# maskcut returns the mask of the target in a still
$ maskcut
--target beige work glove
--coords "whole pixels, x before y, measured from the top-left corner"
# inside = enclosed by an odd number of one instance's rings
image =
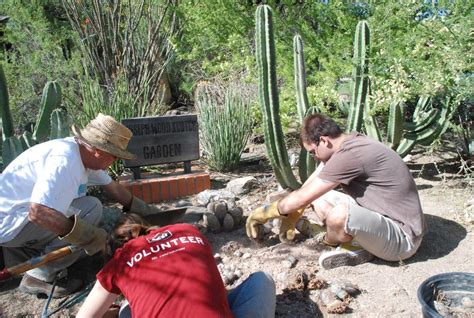
[[[246,230],[247,236],[253,239],[260,240],[263,238],[263,224],[267,222],[268,220],[276,218],[280,218],[281,216],[278,210],[277,205],[279,201],[274,201],[273,203],[267,204],[256,209],[247,217],[246,226]]]
[[[131,203],[128,209],[124,210],[126,212],[135,213],[140,215],[143,216],[153,215],[162,212],[158,207],[148,204],[143,201],[135,196],[133,196],[132,199]]]
[[[74,223],[73,227],[69,233],[64,236],[58,238],[67,242],[79,248],[84,249],[87,255],[93,255],[100,251],[106,251],[107,237],[107,232],[103,229],[90,224],[79,218],[75,214],[74,219]]]
[[[282,222],[281,223],[279,233],[279,237],[281,242],[285,242],[293,240],[295,236],[296,232],[296,224],[303,214],[305,209],[306,208],[302,208],[294,212],[289,214],[281,217]]]

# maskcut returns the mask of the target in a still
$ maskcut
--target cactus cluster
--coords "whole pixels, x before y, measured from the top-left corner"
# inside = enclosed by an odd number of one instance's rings
[[[206,228],[212,232],[217,233],[223,231],[228,232],[233,230],[239,227],[243,222],[243,208],[236,206],[232,206],[231,203],[224,200],[210,201],[207,206],[207,212],[203,216],[203,224]]]
[[[270,161],[275,174],[278,181],[283,188],[297,189],[302,185],[293,174],[289,161],[282,129],[279,111],[279,102],[278,89],[276,75],[276,59],[275,46],[273,34],[272,11],[268,5],[259,5],[256,11],[256,55],[259,79],[258,85],[260,104],[263,116],[263,124],[265,139],[265,143]],[[303,44],[299,34],[294,37],[294,48],[295,82],[298,111],[301,121],[312,109],[309,105],[306,90],[305,70],[303,48]],[[313,171],[315,166],[314,161],[310,159],[303,147],[300,154],[299,171],[301,182],[304,182]]]
[[[49,82],[45,85],[41,101],[40,111],[37,122],[32,133],[26,131],[21,135],[17,137],[14,133],[14,127],[9,105],[9,97],[6,79],[1,64],[0,67],[0,109],[2,128],[2,157],[3,167],[5,167],[14,159],[25,150],[34,145],[50,139],[60,138],[69,136],[69,127],[67,114],[65,110],[60,108],[61,102],[61,89],[58,83],[54,82]]]
[[[404,110],[402,104],[397,101],[393,102],[389,109],[387,130],[386,135],[386,143],[402,157],[408,154],[416,144],[429,145],[443,133],[447,128],[452,115],[456,108],[451,104],[449,99],[446,99],[439,108],[433,107],[432,99],[426,96],[419,97],[419,99],[413,114],[413,119],[411,123],[406,122],[404,116]],[[345,131],[361,131],[364,129],[366,134],[372,138],[384,142],[383,136],[375,118],[371,113],[370,96],[369,60],[370,48],[370,30],[366,21],[360,21],[357,25],[354,40],[353,73],[352,76],[352,97],[349,112],[348,124]]]
[[[402,157],[408,154],[416,144],[429,145],[445,131],[456,108],[448,99],[439,107],[435,107],[428,97],[420,97],[411,124],[405,121],[402,103],[395,102],[391,105],[388,116],[388,124],[385,141],[375,117],[371,112],[370,97],[371,86],[369,72],[370,46],[370,30],[367,21],[363,20],[357,24],[354,40],[353,68],[351,86],[352,91],[350,104],[344,103],[343,112],[348,114],[348,122],[346,131],[360,131],[375,139],[386,143]],[[268,5],[259,5],[256,11],[256,53],[259,81],[259,93],[267,153],[279,184],[284,188],[298,189],[301,185],[293,174],[289,162],[280,120],[278,90],[276,76],[276,66],[275,45],[273,36],[272,11]],[[298,115],[301,120],[312,111],[320,111],[309,106],[306,88],[303,42],[298,33],[293,40],[296,97],[298,108]],[[299,168],[299,174],[301,182],[305,181],[314,170],[314,160],[302,149],[300,153]]]

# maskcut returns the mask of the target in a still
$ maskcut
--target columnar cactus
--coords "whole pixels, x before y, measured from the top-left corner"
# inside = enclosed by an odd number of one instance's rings
[[[12,123],[9,105],[9,98],[6,80],[3,69],[2,65],[0,63],[0,110],[2,126],[2,132],[3,140],[14,135],[13,123]]]
[[[51,114],[54,109],[60,107],[61,101],[61,89],[58,83],[54,82],[48,82],[43,89],[43,93],[41,101],[41,106],[40,113],[38,117],[38,121],[36,125],[33,133],[33,137],[37,142],[41,142],[45,141],[49,137],[51,125]]]
[[[303,42],[300,35],[296,34],[293,39],[295,85],[298,113],[301,123],[310,111],[319,111],[309,106],[306,88],[307,86],[306,81],[306,77],[304,55],[304,49]],[[303,146],[300,151],[299,162],[299,172],[300,180],[303,182],[312,174],[315,169],[315,161],[307,152]]]
[[[276,69],[275,46],[273,35],[272,12],[269,6],[265,5],[260,5],[256,11],[256,55],[259,78],[259,83],[258,87],[259,91],[260,103],[263,116],[263,123],[265,138],[265,143],[270,161],[278,181],[282,187],[287,188],[296,189],[301,186],[293,174],[289,162],[280,120],[279,109],[279,100],[276,76]]]
[[[368,57],[370,49],[370,31],[366,21],[362,20],[357,24],[354,42],[352,85],[352,91],[351,106],[348,120],[347,131],[361,131],[363,120],[364,109],[368,103],[370,85],[369,81],[368,72],[369,59]]]
[[[455,107],[449,103],[449,99],[445,101],[444,106],[439,109],[432,107],[429,97],[420,97],[413,115],[413,123],[405,123],[403,108],[400,102],[395,102],[390,105],[387,131],[386,136],[388,146],[395,150],[399,155],[403,157],[409,153],[416,144],[429,145],[445,131],[454,112]],[[382,142],[384,141],[376,120],[370,110],[370,79],[368,75],[369,68],[370,40],[370,30],[366,21],[360,21],[357,25],[354,41],[353,76],[352,87],[352,96],[347,127],[345,131],[361,131],[364,129],[367,135]]]

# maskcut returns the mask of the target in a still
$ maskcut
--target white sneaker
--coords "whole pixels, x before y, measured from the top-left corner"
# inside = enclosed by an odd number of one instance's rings
[[[361,264],[372,260],[374,256],[360,246],[359,243],[353,240],[353,241],[339,245],[334,251],[325,252],[320,256],[319,261],[320,266],[325,269],[331,269],[342,266],[353,266]]]

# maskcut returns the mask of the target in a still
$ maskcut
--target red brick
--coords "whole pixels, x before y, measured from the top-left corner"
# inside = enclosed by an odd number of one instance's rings
[[[168,183],[169,185],[170,190],[169,195],[169,199],[174,199],[178,197],[179,195],[178,184],[178,180],[174,179],[169,179],[169,181],[165,180],[164,182]]]
[[[195,180],[196,182],[197,177],[193,175],[190,176],[186,178],[187,183],[188,195],[191,195],[196,193]]]
[[[145,180],[142,183],[141,181],[142,195],[142,200],[147,203],[151,203],[152,202],[151,197],[151,190],[150,183]]]
[[[186,181],[184,178],[180,178],[176,181],[178,181],[178,195],[179,197],[186,196],[188,195],[188,191]]]
[[[204,188],[206,189],[210,189],[211,187],[210,177],[209,174],[205,174],[203,175],[204,179]]]
[[[201,192],[205,190],[205,183],[204,176],[200,175],[196,175],[195,180],[195,189],[196,193],[197,193]]]
[[[159,179],[151,179],[150,182],[151,198],[151,202],[154,203],[160,202],[162,200],[161,193],[160,185],[161,183]]]
[[[163,180],[159,182],[160,194],[160,196],[162,201],[165,201],[170,199],[171,187],[171,183],[168,181],[170,180]],[[176,191],[177,193],[177,190]]]
[[[135,182],[131,183],[131,191],[133,195],[139,198],[143,198],[142,197],[141,189],[139,184]]]

